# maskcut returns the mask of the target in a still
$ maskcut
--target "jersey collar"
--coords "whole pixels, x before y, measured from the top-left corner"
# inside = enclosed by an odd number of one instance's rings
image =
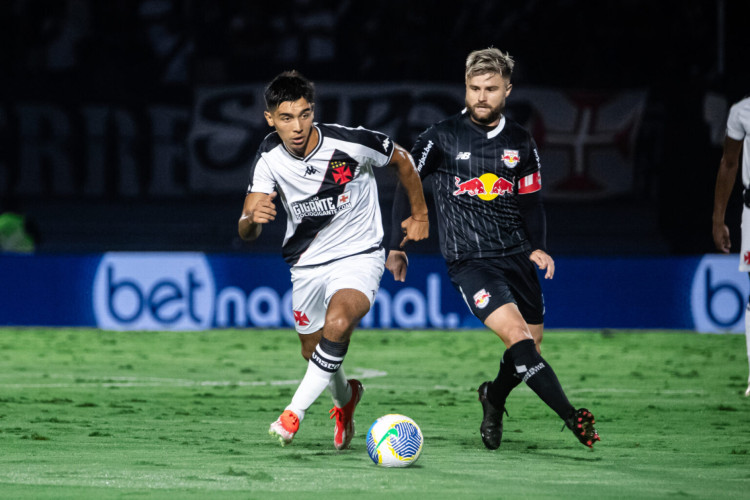
[[[501,133],[504,128],[506,124],[506,118],[502,114],[499,122],[497,126],[487,132],[486,128],[481,127],[472,121],[465,107],[461,112],[472,126],[477,130],[486,135],[486,139],[491,139],[495,137]]]
[[[281,141],[284,148],[287,153],[294,158],[305,161],[309,160],[313,156],[317,153],[321,146],[323,141],[323,136],[321,131],[319,127],[314,123],[313,125],[317,132],[318,137],[318,141],[316,145],[310,153],[306,157],[302,157],[295,154],[287,148],[285,144]]]
[[[487,133],[487,139],[491,139],[495,137],[499,134],[501,133],[504,128],[506,123],[506,119],[504,115],[502,115],[500,121],[496,127]]]

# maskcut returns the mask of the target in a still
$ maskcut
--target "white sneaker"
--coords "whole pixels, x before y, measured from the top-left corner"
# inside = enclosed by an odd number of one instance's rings
[[[745,392],[745,397],[750,397],[750,382],[748,386],[748,387]]]

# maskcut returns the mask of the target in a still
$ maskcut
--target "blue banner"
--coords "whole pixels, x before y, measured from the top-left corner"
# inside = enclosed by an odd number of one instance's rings
[[[199,253],[123,253],[96,255],[0,255],[0,325],[74,326],[97,327],[110,330],[194,330],[234,327],[293,328],[294,322],[292,314],[290,272],[282,257],[252,254],[214,255]],[[744,332],[744,311],[750,291],[750,279],[738,270],[738,256],[708,255],[704,257],[668,258],[557,258],[555,279],[543,280],[546,308],[545,326],[551,328],[635,328],[689,329],[704,332]],[[413,255],[406,283],[396,283],[386,270],[374,307],[361,323],[365,328],[442,329],[481,327],[450,283],[443,260],[437,256]]]

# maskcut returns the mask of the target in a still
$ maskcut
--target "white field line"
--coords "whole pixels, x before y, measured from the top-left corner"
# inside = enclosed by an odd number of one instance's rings
[[[254,381],[232,380],[214,381],[151,377],[126,377],[120,376],[106,377],[90,377],[67,375],[44,375],[44,379],[74,379],[80,381],[66,382],[38,382],[16,383],[0,383],[0,388],[54,388],[121,387],[125,388],[130,387],[224,387],[228,386],[237,387],[255,387],[296,385],[300,384],[300,379],[286,380]],[[367,379],[386,376],[388,372],[372,369],[353,368],[348,373],[352,378]]]
[[[73,379],[81,381],[59,382],[0,383],[0,388],[12,389],[95,388],[106,388],[111,387],[126,388],[149,387],[155,388],[162,387],[255,387],[280,386],[294,386],[300,383],[300,379],[257,381],[229,380],[210,381],[175,378],[119,376],[111,377],[86,377],[67,375],[52,375],[44,374],[43,379]],[[671,390],[667,389],[642,389],[607,387],[594,387],[592,388],[569,389],[564,392],[568,394],[650,394],[665,395],[706,394],[707,390],[697,389]],[[367,387],[372,389],[387,390],[401,387],[410,391],[442,390],[459,393],[467,391],[467,386],[455,386],[439,385],[425,386],[369,383]],[[387,372],[380,370],[360,368],[352,368],[346,371],[348,376],[359,379],[374,379],[388,376]],[[527,386],[520,386],[515,391],[532,392]]]

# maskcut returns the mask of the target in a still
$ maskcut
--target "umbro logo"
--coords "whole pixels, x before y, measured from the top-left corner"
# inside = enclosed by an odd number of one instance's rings
[[[311,165],[307,165],[306,170],[304,174],[304,176],[317,174],[318,172],[318,170],[316,168]]]
[[[456,157],[455,159],[458,160],[466,160],[470,159],[471,153],[469,152],[459,152]]]

